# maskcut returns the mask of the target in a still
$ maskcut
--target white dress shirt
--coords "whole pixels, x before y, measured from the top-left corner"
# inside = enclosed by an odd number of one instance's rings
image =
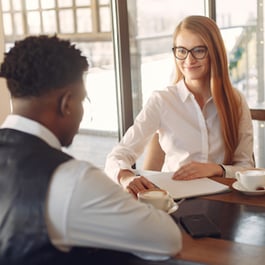
[[[120,142],[111,152],[107,157],[105,171],[113,180],[117,182],[117,175],[120,169],[131,169],[132,166],[143,152],[146,145],[154,133],[158,130],[160,144],[165,153],[165,161],[163,167],[163,171],[174,172],[189,161],[206,162],[211,162],[219,164],[223,163],[225,150],[220,127],[220,121],[218,117],[217,110],[212,98],[207,101],[203,109],[201,109],[192,93],[187,88],[183,80],[176,85],[169,86],[164,90],[154,91],[149,99],[135,120],[134,125],[129,128]],[[233,158],[233,165],[224,165],[227,177],[234,177],[235,171],[242,169],[244,167],[253,167],[253,133],[252,122],[248,106],[243,96],[241,96],[242,106],[242,115],[239,127],[239,143]]]
[[[102,171],[86,161],[78,161],[74,159],[60,165],[55,171],[51,180],[47,198],[46,220],[51,241],[55,246],[63,251],[67,251],[73,246],[84,246],[130,252],[143,258],[148,259],[164,259],[174,255],[181,249],[182,243],[180,230],[170,216],[164,212],[156,209],[151,206],[139,202],[108,178]],[[25,132],[37,136],[55,148],[61,149],[61,145],[53,133],[40,124],[36,122],[17,115],[9,115],[1,128],[10,128]]]

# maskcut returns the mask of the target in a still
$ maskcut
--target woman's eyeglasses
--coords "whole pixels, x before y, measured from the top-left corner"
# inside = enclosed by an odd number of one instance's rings
[[[175,57],[180,60],[185,60],[190,52],[194,59],[196,59],[200,60],[205,58],[208,52],[208,50],[206,46],[197,46],[191,49],[190,50],[180,46],[176,47],[173,47],[172,50],[174,54]]]

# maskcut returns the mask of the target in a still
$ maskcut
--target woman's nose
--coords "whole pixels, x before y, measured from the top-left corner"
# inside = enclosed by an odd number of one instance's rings
[[[189,52],[185,60],[185,61],[192,62],[196,61],[196,60],[193,56],[191,52]]]

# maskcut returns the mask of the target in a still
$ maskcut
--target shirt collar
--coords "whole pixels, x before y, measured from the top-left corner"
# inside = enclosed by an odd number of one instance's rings
[[[177,83],[179,95],[182,101],[184,102],[186,101],[188,97],[194,97],[194,96],[189,90],[186,85],[184,81],[184,79],[181,80]],[[205,105],[212,101],[212,97],[210,97],[207,101]]]
[[[193,95],[188,89],[184,81],[184,79],[183,79],[179,81],[177,85],[178,87],[178,89],[179,95],[182,101],[185,102],[188,97],[192,95]]]
[[[8,115],[4,122],[1,126],[1,128],[6,128],[13,129],[37,136],[51,146],[57,149],[61,149],[61,145],[57,137],[48,129],[39,123],[33,120],[24,117],[19,115],[9,114],[11,115]]]

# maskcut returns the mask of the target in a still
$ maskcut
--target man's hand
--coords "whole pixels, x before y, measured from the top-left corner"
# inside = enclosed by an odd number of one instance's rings
[[[133,172],[126,170],[122,170],[119,175],[119,179],[121,184],[125,190],[126,190],[130,193],[136,198],[137,198],[137,194],[139,191],[157,188],[155,185],[146,178],[143,176],[135,176],[133,173]]]
[[[129,184],[127,187],[127,191],[132,194],[133,194],[136,199],[137,197],[137,193],[143,190],[145,190],[157,188],[154,184],[144,177],[142,176],[136,176]]]

